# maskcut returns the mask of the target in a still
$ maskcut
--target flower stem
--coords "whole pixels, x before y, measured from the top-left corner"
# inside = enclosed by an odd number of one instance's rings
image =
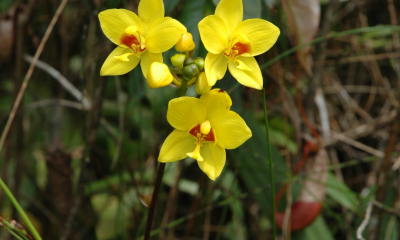
[[[160,163],[158,169],[156,181],[154,190],[153,194],[149,208],[148,216],[145,234],[145,240],[149,240],[150,238],[150,233],[153,219],[155,208],[162,179],[163,176],[166,163]]]
[[[40,236],[24,211],[17,201],[14,196],[6,185],[0,177],[0,186],[8,197],[14,206],[17,210],[20,215],[25,222],[28,228],[36,240],[42,240],[41,236]]]
[[[183,79],[182,78],[180,89],[179,87],[178,93],[178,97],[181,97],[186,95],[187,88],[188,86],[188,82]]]
[[[144,238],[144,240],[148,240],[150,239],[150,235],[154,213],[158,196],[159,191],[161,184],[165,168],[166,163],[160,163],[158,168],[156,181],[154,190],[149,209],[146,227]],[[181,97],[186,95],[187,88],[188,86],[188,82],[184,80],[182,80],[181,85],[178,91],[178,97]]]
[[[270,174],[271,190],[271,194],[272,212],[273,232],[273,239],[275,240],[276,238],[276,228],[275,209],[276,209],[275,204],[275,190],[273,172],[271,148],[269,132],[268,120],[267,113],[265,95],[265,90],[263,87],[263,101],[264,113],[266,132],[267,146],[269,162]]]

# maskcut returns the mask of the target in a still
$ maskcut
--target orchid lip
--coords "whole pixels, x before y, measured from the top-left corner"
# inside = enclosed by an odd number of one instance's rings
[[[215,134],[214,129],[210,128],[210,132],[209,130],[208,134],[203,134],[201,130],[201,125],[199,124],[197,124],[189,130],[189,134],[190,134],[196,138],[198,143],[207,142],[212,141],[210,142],[215,142],[216,138],[215,139]]]
[[[230,46],[231,47],[225,49],[224,54],[228,59],[235,60],[236,57],[242,55],[246,53],[251,53],[251,49],[252,49],[251,43],[242,43],[239,41],[234,44]],[[231,40],[227,43],[230,45]]]
[[[203,159],[201,155],[200,154],[200,149],[202,146],[204,141],[205,142],[216,142],[215,133],[214,129],[212,129],[209,121],[207,120],[201,124],[197,124],[189,130],[189,134],[190,134],[197,139],[196,143],[196,147],[194,151],[190,153],[187,153],[188,156],[197,160],[198,161],[203,161]]]
[[[134,54],[140,54],[146,50],[146,46],[144,37],[132,26],[131,26],[126,29],[124,33],[122,33],[119,39],[120,44],[125,46],[129,48],[133,51]]]

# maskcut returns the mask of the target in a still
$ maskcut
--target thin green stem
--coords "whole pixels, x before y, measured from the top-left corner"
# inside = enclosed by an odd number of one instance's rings
[[[275,190],[273,172],[272,156],[271,152],[271,148],[269,132],[268,120],[265,95],[265,90],[263,87],[263,103],[264,113],[266,132],[267,146],[269,162],[270,173],[271,189],[271,202],[273,211],[272,212],[273,232],[273,239],[275,240],[276,238],[276,229],[275,208]]]
[[[0,186],[13,204],[19,213],[22,218],[25,222],[27,226],[27,227],[32,234],[35,239],[38,240],[42,240],[41,236],[39,234],[33,225],[24,211],[17,201],[14,196],[6,185],[0,177]]]
[[[186,93],[188,86],[188,82],[183,79],[182,80],[181,85],[178,92],[178,97],[181,97],[186,95]]]
[[[6,230],[16,238],[19,240],[29,240],[26,235],[27,235],[26,231],[24,231],[20,229],[15,228],[12,224],[7,221],[3,219],[4,220],[0,222],[5,226],[3,226]]]
[[[146,227],[144,238],[145,240],[149,240],[150,239],[150,235],[154,214],[156,205],[159,191],[161,184],[165,168],[166,163],[160,163],[158,168],[156,181],[154,190],[149,209]],[[181,97],[186,95],[187,88],[188,86],[188,82],[184,80],[182,80],[181,85],[178,91],[178,97]]]
[[[21,237],[17,234],[15,233],[11,230],[8,232],[16,238],[16,239],[21,240],[25,240],[25,239]]]

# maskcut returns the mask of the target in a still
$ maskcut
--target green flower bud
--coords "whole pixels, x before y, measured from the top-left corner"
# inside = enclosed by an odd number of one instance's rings
[[[182,73],[184,80],[188,81],[197,75],[198,75],[199,71],[199,70],[196,64],[189,64],[191,65],[187,65],[182,69]]]
[[[195,88],[196,92],[200,95],[207,93],[211,88],[212,86],[209,85],[207,80],[205,72],[203,72],[205,71],[201,72],[197,79],[195,84]]]
[[[189,57],[185,60],[184,64],[185,66],[190,64],[194,63],[193,59],[190,57]]]
[[[201,72],[204,68],[204,64],[205,62],[203,58],[199,57],[194,59],[193,60],[194,62],[198,67]]]
[[[183,66],[185,59],[186,56],[183,54],[175,54],[172,58],[171,56],[171,61],[173,66],[179,69],[182,69],[183,67]]]

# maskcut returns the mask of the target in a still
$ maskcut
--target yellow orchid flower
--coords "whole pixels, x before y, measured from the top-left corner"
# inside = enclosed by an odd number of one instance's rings
[[[238,147],[253,135],[243,119],[236,113],[229,110],[232,104],[230,97],[225,91],[218,89],[213,89],[199,98],[187,97],[182,97],[170,100],[167,113],[167,120],[175,129],[166,139],[161,148],[158,162],[172,162],[184,159],[188,156],[197,160],[199,167],[210,179],[214,180],[220,175],[225,164],[226,158],[225,149],[233,149]]]
[[[250,19],[243,21],[243,7],[242,0],[221,0],[217,6],[215,11],[215,15],[208,16],[199,22],[198,26],[202,42],[209,53],[207,55],[205,61],[205,70],[209,85],[213,86],[217,80],[222,79],[228,67],[233,77],[241,84],[256,89],[262,89],[263,83],[262,75],[258,64],[254,57],[263,53],[270,49],[275,43],[280,33],[280,29],[266,20],[258,19]]]
[[[136,67],[140,60],[143,74],[147,78],[147,73],[151,63],[156,62],[163,63],[162,53],[172,48],[186,31],[186,28],[176,20],[169,17],[164,17],[164,5],[162,0],[141,0],[138,7],[138,16],[134,13],[130,11],[122,9],[111,9],[100,12],[99,17],[101,27],[105,35],[114,43],[118,45],[107,58],[100,71],[100,75],[121,75],[130,71]]]

